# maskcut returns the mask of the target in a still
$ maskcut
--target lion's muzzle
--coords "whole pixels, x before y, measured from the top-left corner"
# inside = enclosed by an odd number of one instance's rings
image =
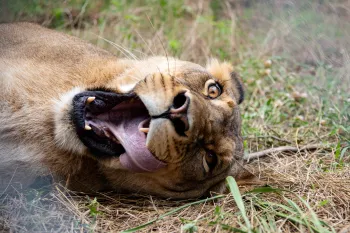
[[[169,119],[172,123],[175,129],[176,133],[177,133],[181,136],[186,136],[185,132],[189,129],[188,112],[188,108],[190,104],[190,99],[186,94],[186,92],[181,92],[183,93],[180,93],[174,97],[173,104],[170,108],[170,109],[165,112],[164,113],[157,116],[152,116],[152,119],[163,118]]]

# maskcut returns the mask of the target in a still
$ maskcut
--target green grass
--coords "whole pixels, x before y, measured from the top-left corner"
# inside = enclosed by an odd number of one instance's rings
[[[349,77],[350,33],[350,19],[346,3],[330,1],[252,1],[250,6],[230,1],[209,1],[121,0],[89,1],[78,0],[61,2],[37,0],[33,1],[15,0],[7,4],[8,15],[3,21],[30,20],[81,38],[121,56],[125,56],[113,43],[129,50],[138,58],[153,55],[170,55],[204,65],[208,58],[213,57],[232,62],[246,85],[246,98],[242,106],[242,130],[245,140],[244,145],[246,153],[284,145],[298,146],[319,143],[329,145],[326,150],[274,154],[247,165],[248,169],[258,175],[268,186],[238,186],[232,177],[227,179],[231,195],[215,196],[211,199],[179,202],[146,197],[114,196],[103,195],[96,198],[87,198],[72,194],[54,192],[49,199],[51,206],[41,204],[43,198],[40,193],[24,204],[18,200],[9,200],[11,208],[10,215],[14,219],[19,219],[14,226],[18,229],[25,224],[29,230],[43,227],[58,229],[51,221],[62,221],[63,231],[79,230],[92,231],[117,231],[132,232],[136,231],[231,232],[336,232],[349,223],[350,189],[350,81]],[[4,223],[12,224],[9,217]],[[57,213],[50,212],[52,205]],[[22,209],[30,210],[31,216]],[[265,64],[270,59],[273,64]],[[40,226],[32,223],[39,222]]]

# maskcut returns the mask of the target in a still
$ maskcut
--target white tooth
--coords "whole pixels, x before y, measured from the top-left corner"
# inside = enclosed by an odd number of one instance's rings
[[[105,130],[103,130],[104,133],[106,137],[110,138],[114,139],[113,138],[110,133]]]
[[[92,102],[97,98],[93,96],[90,97],[88,97],[86,101],[86,104],[90,104]]]
[[[92,130],[92,129],[87,123],[85,126],[85,130]]]
[[[139,128],[139,131],[144,133],[148,133],[149,132],[149,128]]]
[[[203,156],[203,166],[206,172],[209,172],[210,170],[210,169],[206,161],[205,156]]]

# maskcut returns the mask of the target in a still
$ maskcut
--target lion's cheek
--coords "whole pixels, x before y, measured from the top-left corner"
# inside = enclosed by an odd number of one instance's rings
[[[82,88],[76,87],[70,91],[60,96],[60,98],[53,101],[53,109],[52,109],[54,117],[54,137],[56,146],[63,150],[82,155],[86,153],[87,148],[83,144],[78,138],[76,134],[74,126],[71,121],[70,114],[72,107],[72,101],[74,96],[84,90]]]

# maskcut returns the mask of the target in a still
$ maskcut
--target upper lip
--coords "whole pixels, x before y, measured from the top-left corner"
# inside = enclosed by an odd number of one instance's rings
[[[185,132],[189,129],[188,117],[187,114],[171,113],[173,112],[167,111],[157,116],[151,116],[152,119],[162,118],[169,119],[173,124],[177,133],[182,136],[186,136]]]

